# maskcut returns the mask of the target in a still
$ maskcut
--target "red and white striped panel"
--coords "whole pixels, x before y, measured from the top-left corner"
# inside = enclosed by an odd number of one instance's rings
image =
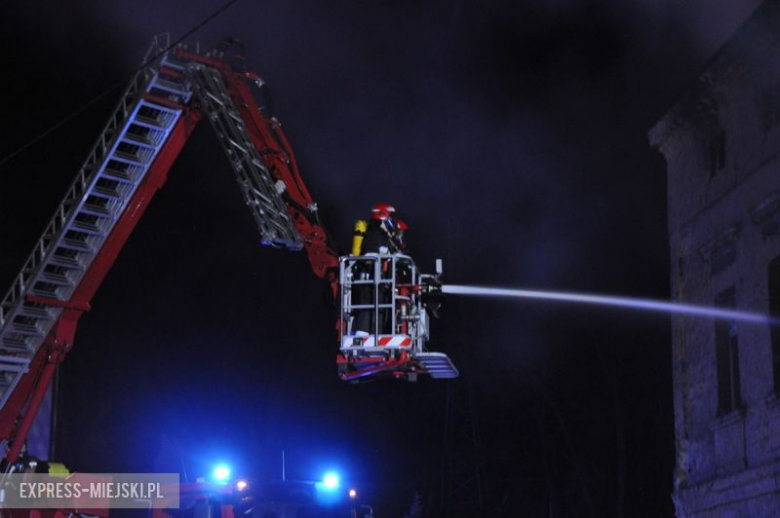
[[[412,343],[412,339],[407,335],[380,335],[375,343],[373,334],[365,337],[344,336],[342,342],[342,349],[353,347],[411,347]],[[357,340],[359,340],[358,344],[353,343]]]
[[[380,336],[378,340],[378,346],[390,346],[407,347],[411,346],[411,338],[406,335],[393,335],[391,336]]]

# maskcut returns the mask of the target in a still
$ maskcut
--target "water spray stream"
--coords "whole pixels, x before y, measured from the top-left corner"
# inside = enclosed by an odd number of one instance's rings
[[[721,308],[669,302],[647,299],[549,291],[505,289],[454,285],[444,285],[441,290],[446,294],[520,298],[579,303],[584,304],[612,306],[616,307],[677,314],[693,315],[712,318],[780,326],[780,319],[759,313]]]

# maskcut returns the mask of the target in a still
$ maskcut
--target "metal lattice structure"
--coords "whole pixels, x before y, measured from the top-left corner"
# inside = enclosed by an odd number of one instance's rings
[[[138,72],[125,92],[88,157],[12,286],[0,304],[0,408],[5,404],[62,311],[67,305],[101,247],[138,187],[179,119],[183,111],[153,100],[145,95],[160,88],[160,75],[157,67],[149,66]]]
[[[44,232],[0,304],[0,440],[16,443],[6,457],[16,457],[53,370],[72,344],[76,324],[152,196],[163,185],[167,172],[199,119],[204,115],[211,121],[261,233],[263,243],[298,250],[305,246],[300,231],[307,235],[315,272],[322,277],[336,268],[336,255],[325,246],[325,233],[311,214],[288,208],[283,196],[291,183],[299,189],[289,196],[301,207],[315,206],[302,184],[280,127],[262,116],[245,84],[249,74],[217,54],[201,54],[184,46],[169,50],[156,39],[142,67],[134,76]],[[274,174],[266,166],[261,150],[273,153]],[[250,118],[254,133],[250,135],[244,122]]]
[[[420,273],[411,257],[400,253],[342,257],[339,262],[340,310],[340,376],[349,382],[364,377],[384,374],[413,381],[418,374],[427,374],[436,379],[456,378],[460,373],[445,353],[428,351],[426,345],[430,336],[429,325],[430,319],[422,294],[424,287],[433,283],[437,276]],[[360,331],[357,321],[362,317],[370,324]]]
[[[183,45],[172,49],[156,41],[115,109],[84,164],[24,266],[0,304],[0,440],[7,448],[5,459],[8,466],[16,462],[35,415],[57,367],[72,346],[78,322],[155,193],[161,188],[173,163],[201,117],[208,118],[234,172],[245,201],[259,228],[262,243],[294,250],[305,249],[315,275],[326,280],[333,296],[339,296],[339,259],[321,223],[316,204],[308,192],[280,123],[258,104],[257,96],[263,97],[262,79],[245,68],[242,54],[225,55],[237,41],[231,40],[208,54]],[[442,291],[438,275],[420,275],[410,257],[347,258],[340,268],[346,284],[341,293],[350,313],[359,309],[348,306],[354,278],[350,277],[356,261],[371,261],[374,269],[392,264],[391,271],[410,271],[409,278],[386,280],[378,269],[372,279],[374,292],[392,293],[390,307],[371,306],[374,312],[391,311],[398,347],[384,347],[386,337],[376,337],[374,350],[365,343],[343,340],[337,362],[343,379],[371,378],[388,373],[411,380],[421,373],[437,378],[453,378],[459,374],[446,354],[427,351],[428,319],[422,296]]]
[[[481,443],[474,390],[472,385],[465,379],[449,381],[447,388],[445,429],[443,447],[443,467],[440,494],[440,504],[443,509],[451,512],[452,516],[479,516],[484,510],[484,492],[481,468],[482,463],[481,452]]]
[[[274,183],[247,131],[246,126],[229,94],[221,73],[213,68],[199,63],[192,62],[186,65],[185,73],[192,78],[192,84],[235,172],[239,187],[263,237],[264,244],[284,246],[293,249],[303,249],[303,241],[291,221],[280,195],[287,188],[281,180]]]

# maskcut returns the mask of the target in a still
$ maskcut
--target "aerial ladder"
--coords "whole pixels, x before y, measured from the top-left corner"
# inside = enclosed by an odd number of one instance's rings
[[[412,380],[425,373],[435,378],[457,377],[457,371],[445,354],[426,351],[428,324],[426,297],[440,295],[439,275],[422,275],[408,256],[339,256],[321,222],[317,206],[305,185],[286,136],[264,100],[265,85],[258,75],[246,69],[240,41],[227,40],[214,50],[202,53],[198,46],[169,48],[156,39],[143,65],[127,87],[108,122],[38,242],[0,304],[0,439],[5,447],[5,467],[16,463],[34,418],[57,367],[73,345],[77,323],[153,196],[165,183],[168,171],[201,118],[208,118],[235,173],[239,187],[259,229],[263,244],[307,252],[314,273],[328,283],[330,293],[340,301],[338,371],[344,381],[359,382],[385,377]],[[389,325],[366,336],[355,336],[352,327],[358,310],[389,314]],[[361,282],[376,294],[368,304],[353,304],[352,294]],[[355,276],[367,267],[377,274]]]

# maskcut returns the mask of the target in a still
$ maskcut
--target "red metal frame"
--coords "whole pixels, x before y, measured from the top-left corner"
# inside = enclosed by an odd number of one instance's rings
[[[406,350],[400,350],[397,358],[389,357],[367,357],[356,360],[350,360],[341,354],[337,355],[336,361],[339,367],[339,375],[342,380],[347,381],[358,381],[362,378],[385,374],[390,375],[395,378],[401,378],[406,375],[411,373],[418,374],[427,374],[426,370],[420,368],[417,364],[408,354]]]
[[[206,64],[220,71],[233,101],[240,113],[250,137],[274,180],[281,180],[286,185],[285,202],[289,215],[302,239],[314,273],[328,282],[334,299],[338,296],[338,266],[339,254],[330,246],[327,232],[319,222],[312,219],[315,214],[311,209],[315,204],[300,174],[295,157],[280,124],[275,118],[267,119],[257,105],[249,86],[247,80],[253,81],[260,78],[255,73],[243,70],[237,70],[226,60],[202,56],[180,49],[175,52],[183,57]]]
[[[6,461],[12,463],[16,461],[39,407],[58,365],[72,347],[78,319],[89,308],[89,304],[154,195],[164,185],[169,170],[202,115],[198,107],[184,107],[166,99],[147,94],[148,100],[184,110],[167,141],[75,291],[67,302],[29,296],[30,301],[64,308],[54,326],[5,406],[0,411],[0,440],[10,441]],[[246,80],[258,80],[257,74],[236,69],[226,60],[212,56],[203,56],[178,49],[175,52],[186,58],[206,64],[220,71],[251,138],[274,180],[282,180],[286,186],[285,203],[294,224],[302,239],[315,274],[328,281],[334,298],[338,295],[338,253],[329,245],[327,233],[316,219],[315,205],[301,177],[293,153],[278,121],[265,118],[254,99]]]

